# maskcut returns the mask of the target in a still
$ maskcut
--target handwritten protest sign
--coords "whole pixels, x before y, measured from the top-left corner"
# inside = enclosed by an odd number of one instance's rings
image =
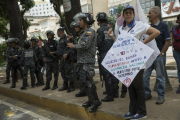
[[[116,41],[106,55],[104,59],[101,64],[112,74],[126,86],[129,87],[135,77],[142,67],[144,67],[145,64],[154,51],[154,50],[149,47],[138,40],[134,37],[128,33],[124,33],[119,35]]]

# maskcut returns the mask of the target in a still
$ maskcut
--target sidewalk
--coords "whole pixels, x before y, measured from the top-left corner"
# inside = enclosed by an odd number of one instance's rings
[[[34,88],[28,87],[28,89],[24,91],[20,90],[20,88],[22,85],[22,80],[20,80],[17,84],[15,89],[10,89],[11,83],[9,84],[4,85],[2,84],[4,80],[0,80],[0,94],[22,101],[26,102],[30,104],[44,108],[57,113],[64,116],[68,116],[78,120],[125,120],[121,117],[128,112],[129,100],[129,98],[128,93],[125,99],[120,98],[115,98],[114,102],[103,103],[96,113],[90,113],[89,114],[88,109],[81,107],[82,103],[86,102],[88,97],[84,97],[78,98],[74,96],[80,90],[76,89],[73,93],[68,93],[65,91],[60,92],[57,90],[53,91],[51,90],[43,91],[41,90],[44,86]],[[152,94],[153,98],[150,100],[146,102],[147,108],[147,112],[148,116],[146,120],[178,120],[180,119],[180,115],[179,113],[180,109],[179,105],[180,99],[180,95],[175,93],[176,90],[178,86],[178,83],[177,78],[170,78],[170,81],[172,85],[173,89],[173,90],[166,93],[165,102],[165,103],[161,105],[157,105],[155,104],[157,97],[157,93],[153,91],[152,90]],[[94,77],[96,83],[97,89],[98,94],[100,99],[104,98],[106,96],[101,93],[103,92],[105,88],[102,88],[102,84],[99,78],[99,74],[95,74],[97,75]],[[153,89],[155,81],[155,77],[151,77],[151,89]],[[62,79],[60,76],[59,83],[58,82],[59,89],[62,85]],[[4,76],[6,72],[2,71],[1,70],[0,75],[0,76]],[[53,84],[53,81],[51,81],[51,88]],[[121,82],[119,85],[121,91]],[[30,80],[29,78],[29,82],[30,84]]]

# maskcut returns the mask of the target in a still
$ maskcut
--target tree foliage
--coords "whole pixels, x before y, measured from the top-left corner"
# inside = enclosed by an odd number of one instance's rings
[[[124,6],[120,5],[119,5],[116,10],[116,14],[115,17],[109,17],[108,19],[112,24],[114,30],[116,20],[119,16],[120,15],[124,8]]]

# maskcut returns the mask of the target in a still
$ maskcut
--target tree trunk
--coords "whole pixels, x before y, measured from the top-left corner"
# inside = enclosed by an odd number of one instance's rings
[[[23,40],[26,40],[27,38],[27,25],[25,24],[24,15],[25,11],[24,11],[22,12],[21,13],[22,24],[23,32]]]
[[[71,10],[66,12],[65,13],[65,17],[67,26],[71,33],[74,33],[74,30],[71,28],[70,27],[71,22],[73,22],[74,21],[73,16],[82,11],[81,10],[80,0],[70,0],[71,2]],[[68,0],[64,0],[66,1]]]
[[[17,0],[4,0],[6,4],[8,11],[8,12],[10,19],[10,37],[12,37],[19,38],[21,46],[23,42],[22,26],[21,14],[20,11]]]

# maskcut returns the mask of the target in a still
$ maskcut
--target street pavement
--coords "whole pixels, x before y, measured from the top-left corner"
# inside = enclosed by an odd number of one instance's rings
[[[44,109],[33,106],[10,98],[0,95],[0,120],[75,120],[70,118],[62,116],[58,114],[53,113]]]

